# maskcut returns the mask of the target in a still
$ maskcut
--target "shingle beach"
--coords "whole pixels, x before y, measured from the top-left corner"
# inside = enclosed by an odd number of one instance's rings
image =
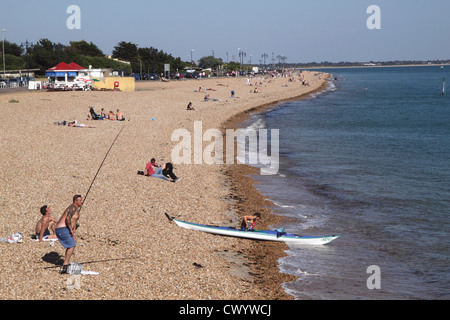
[[[265,228],[280,222],[280,218],[271,213],[271,202],[256,190],[249,175],[259,174],[259,170],[245,165],[176,164],[174,172],[182,180],[174,183],[138,174],[153,157],[159,163],[172,162],[171,152],[178,143],[171,140],[172,134],[176,129],[186,129],[193,134],[195,121],[201,121],[203,130],[232,128],[252,112],[285,100],[297,99],[326,88],[327,74],[304,71],[301,75],[309,85],[291,81],[286,77],[268,79],[258,76],[250,81],[261,83],[259,93],[254,93],[254,86],[248,86],[245,77],[162,82],[158,81],[136,82],[136,92],[88,91],[51,92],[43,91],[0,92],[0,238],[22,231],[26,243],[18,244],[0,243],[0,299],[87,300],[109,299],[128,300],[191,300],[292,299],[283,290],[282,283],[295,280],[293,276],[280,273],[277,262],[287,248],[284,244],[263,242],[217,236],[180,228],[166,218],[164,212],[181,220],[205,224],[240,226],[241,215],[259,211],[264,216],[257,228]],[[65,249],[58,243],[31,241],[36,223],[40,217],[39,208],[44,205],[51,206],[53,218],[59,219],[76,194],[85,195],[98,171],[97,175],[80,213],[77,248],[71,262],[83,262],[83,269],[100,273],[81,277],[80,289],[69,289],[67,282],[69,275],[60,275],[58,266],[62,261]],[[129,122],[86,120],[90,105],[98,112],[103,108],[107,111],[120,109]],[[97,128],[74,128],[54,123],[74,120]],[[99,168],[116,136],[118,137],[99,172]],[[185,110],[190,101],[196,111]],[[209,94],[211,101],[204,102],[205,94]],[[231,91],[235,91],[235,98],[231,98]],[[203,142],[203,149],[211,143]]]

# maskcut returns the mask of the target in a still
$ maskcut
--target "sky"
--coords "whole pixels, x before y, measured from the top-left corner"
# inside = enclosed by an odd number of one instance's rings
[[[8,41],[19,44],[27,41],[34,43],[43,38],[69,45],[70,41],[84,40],[95,44],[106,54],[111,54],[115,46],[122,41],[132,42],[139,47],[153,47],[186,61],[197,61],[203,56],[213,55],[226,61],[238,60],[239,48],[246,54],[244,62],[260,63],[263,54],[267,54],[266,63],[270,63],[273,57],[283,55],[290,63],[320,62],[324,61],[337,62],[344,61],[357,62],[401,60],[421,60],[450,59],[450,43],[449,39],[450,25],[450,0],[440,0],[261,0],[170,0],[166,1],[144,0],[77,0],[0,0],[0,29],[7,29],[0,35]],[[368,29],[367,20],[379,23],[380,29]],[[79,6],[79,15],[74,16],[75,12],[66,10],[73,5]],[[371,5],[379,6],[379,16],[375,11],[366,12]],[[79,29],[68,27],[67,21],[72,26],[79,21]]]

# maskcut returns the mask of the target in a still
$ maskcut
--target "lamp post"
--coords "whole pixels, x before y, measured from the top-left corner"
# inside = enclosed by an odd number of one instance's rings
[[[6,29],[2,29],[3,40],[2,43],[2,48],[3,64],[3,72],[4,78],[6,78],[5,65],[5,57],[4,44],[5,38],[4,34],[6,31]]]
[[[138,80],[142,80],[142,60],[140,59],[138,59],[140,64],[140,79]]]
[[[238,48],[239,63],[240,64],[239,77],[240,75],[241,70],[242,72],[242,68],[241,57],[242,57],[241,54],[241,48]]]

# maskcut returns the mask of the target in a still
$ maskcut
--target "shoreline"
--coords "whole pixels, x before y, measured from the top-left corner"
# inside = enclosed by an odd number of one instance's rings
[[[290,299],[280,285],[290,279],[280,274],[276,262],[284,248],[277,243],[271,250],[255,242],[200,233],[180,228],[166,219],[164,213],[189,222],[220,224],[237,216],[239,207],[261,211],[260,204],[271,205],[255,188],[249,175],[251,167],[218,165],[175,165],[175,172],[182,182],[172,183],[135,174],[153,157],[160,163],[169,162],[175,143],[171,143],[171,136],[176,129],[185,129],[192,134],[194,121],[202,121],[203,129],[231,127],[232,122],[247,114],[282,101],[296,99],[304,93],[324,84],[323,73],[305,71],[305,77],[312,87],[305,87],[298,83],[289,83],[287,78],[266,79],[257,95],[245,83],[245,78],[204,79],[196,81],[147,82],[138,84],[135,92],[13,92],[0,95],[0,110],[3,115],[0,128],[0,146],[3,150],[0,174],[0,191],[4,197],[0,203],[0,238],[19,232],[24,232],[25,244],[0,244],[0,299],[25,299],[54,300],[69,299],[92,300],[100,299],[167,300],[210,300]],[[60,244],[39,243],[29,240],[39,217],[39,207],[45,204],[52,208],[54,218],[58,219],[75,194],[84,194],[90,185],[105,154],[124,123],[109,121],[86,121],[89,105],[98,112],[103,106],[106,111],[120,109],[130,121],[111,150],[83,206],[77,234],[79,239],[72,262],[93,262],[84,267],[101,275],[83,277],[81,290],[68,290],[66,286],[67,277],[58,275],[57,267],[65,253]],[[96,128],[72,128],[53,124],[63,120],[71,121],[75,118]],[[239,190],[235,179],[242,183],[246,180],[247,189]],[[203,102],[205,91],[217,100]],[[195,111],[185,111],[188,101],[193,101]],[[223,173],[232,168],[235,174],[232,178]],[[265,223],[272,224],[273,218],[268,212]],[[237,99],[230,99],[230,90],[236,91]],[[207,90],[198,93],[199,86]],[[254,246],[264,251],[258,254]],[[269,256],[265,250],[274,251]]]
[[[283,273],[279,270],[278,261],[281,258],[286,256],[285,250],[289,248],[287,244],[274,242],[254,241],[252,246],[244,246],[239,247],[239,251],[244,252],[244,256],[250,261],[249,266],[251,273],[255,278],[255,283],[263,293],[265,289],[267,295],[263,297],[256,297],[256,299],[283,300],[293,300],[294,297],[286,293],[282,285],[287,282],[295,281],[299,278],[289,274]],[[245,215],[249,215],[259,211],[263,217],[258,224],[258,229],[267,229],[273,225],[285,222],[286,218],[274,214],[272,209],[274,205],[270,198],[264,196],[256,187],[256,183],[252,177],[259,174],[259,169],[250,165],[240,164],[236,164],[227,166],[223,173],[230,181],[231,190],[230,197],[239,201],[235,205],[236,212],[240,214],[240,219]],[[319,92],[326,90],[331,75],[327,75],[324,81],[320,87],[307,93],[295,97],[264,104],[242,112],[225,121],[222,126],[223,129],[230,128],[237,129],[240,123],[246,120],[252,114],[256,113],[261,114],[267,112],[268,108],[285,102],[301,100]]]

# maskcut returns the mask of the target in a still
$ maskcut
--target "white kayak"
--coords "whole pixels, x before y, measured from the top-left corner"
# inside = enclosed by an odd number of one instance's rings
[[[340,237],[335,235],[331,236],[299,236],[294,234],[290,234],[283,231],[275,230],[242,230],[231,227],[215,226],[211,226],[187,222],[171,218],[178,226],[183,228],[220,235],[258,240],[275,241],[284,242],[290,244],[313,245],[324,245]]]

